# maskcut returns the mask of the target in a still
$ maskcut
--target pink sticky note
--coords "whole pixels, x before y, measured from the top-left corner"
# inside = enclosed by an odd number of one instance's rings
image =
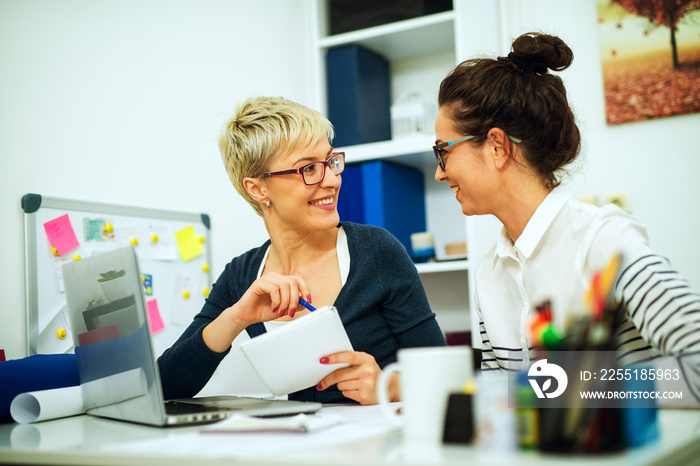
[[[147,302],[151,331],[154,334],[164,329],[165,326],[160,313],[157,301],[157,299],[154,299]]]
[[[68,214],[62,216],[48,222],[44,223],[44,228],[50,243],[56,250],[59,256],[67,252],[78,247],[79,243],[72,226]]]

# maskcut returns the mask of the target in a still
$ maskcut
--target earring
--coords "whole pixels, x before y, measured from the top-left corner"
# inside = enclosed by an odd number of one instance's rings
[[[490,143],[494,143],[495,141],[495,135],[493,135],[491,140],[487,139],[489,138],[487,136],[486,142]]]
[[[265,202],[266,207],[269,208],[270,208],[270,201],[268,198]]]

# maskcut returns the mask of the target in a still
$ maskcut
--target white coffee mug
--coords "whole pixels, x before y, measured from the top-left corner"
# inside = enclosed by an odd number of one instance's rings
[[[406,348],[398,350],[398,362],[387,365],[378,379],[377,392],[379,402],[386,416],[402,419],[405,438],[435,442],[442,441],[447,403],[449,393],[461,391],[466,383],[473,378],[472,348],[465,346],[449,346],[447,347],[432,347]],[[391,375],[396,372],[400,374],[400,384],[402,411],[400,416],[389,407],[388,385]]]

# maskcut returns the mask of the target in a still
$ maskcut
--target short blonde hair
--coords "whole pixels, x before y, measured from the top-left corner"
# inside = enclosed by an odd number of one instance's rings
[[[266,172],[274,159],[278,156],[289,153],[299,147],[311,146],[324,137],[331,143],[334,135],[332,123],[320,113],[305,106],[281,97],[256,97],[245,100],[237,109],[233,117],[224,124],[219,137],[219,147],[223,162],[230,179],[238,193],[251,205],[258,215],[262,215],[262,208],[246,191],[243,181],[246,177],[260,177]]]

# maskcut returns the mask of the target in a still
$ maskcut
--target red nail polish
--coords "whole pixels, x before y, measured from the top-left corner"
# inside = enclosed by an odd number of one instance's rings
[[[318,391],[322,391],[323,389],[322,385],[319,383],[316,388],[317,388]]]
[[[309,295],[307,295],[306,300],[309,303],[313,302],[312,301],[311,296]]]
[[[327,364],[329,362],[329,358],[327,357],[324,357],[320,358],[320,363],[323,364]]]

